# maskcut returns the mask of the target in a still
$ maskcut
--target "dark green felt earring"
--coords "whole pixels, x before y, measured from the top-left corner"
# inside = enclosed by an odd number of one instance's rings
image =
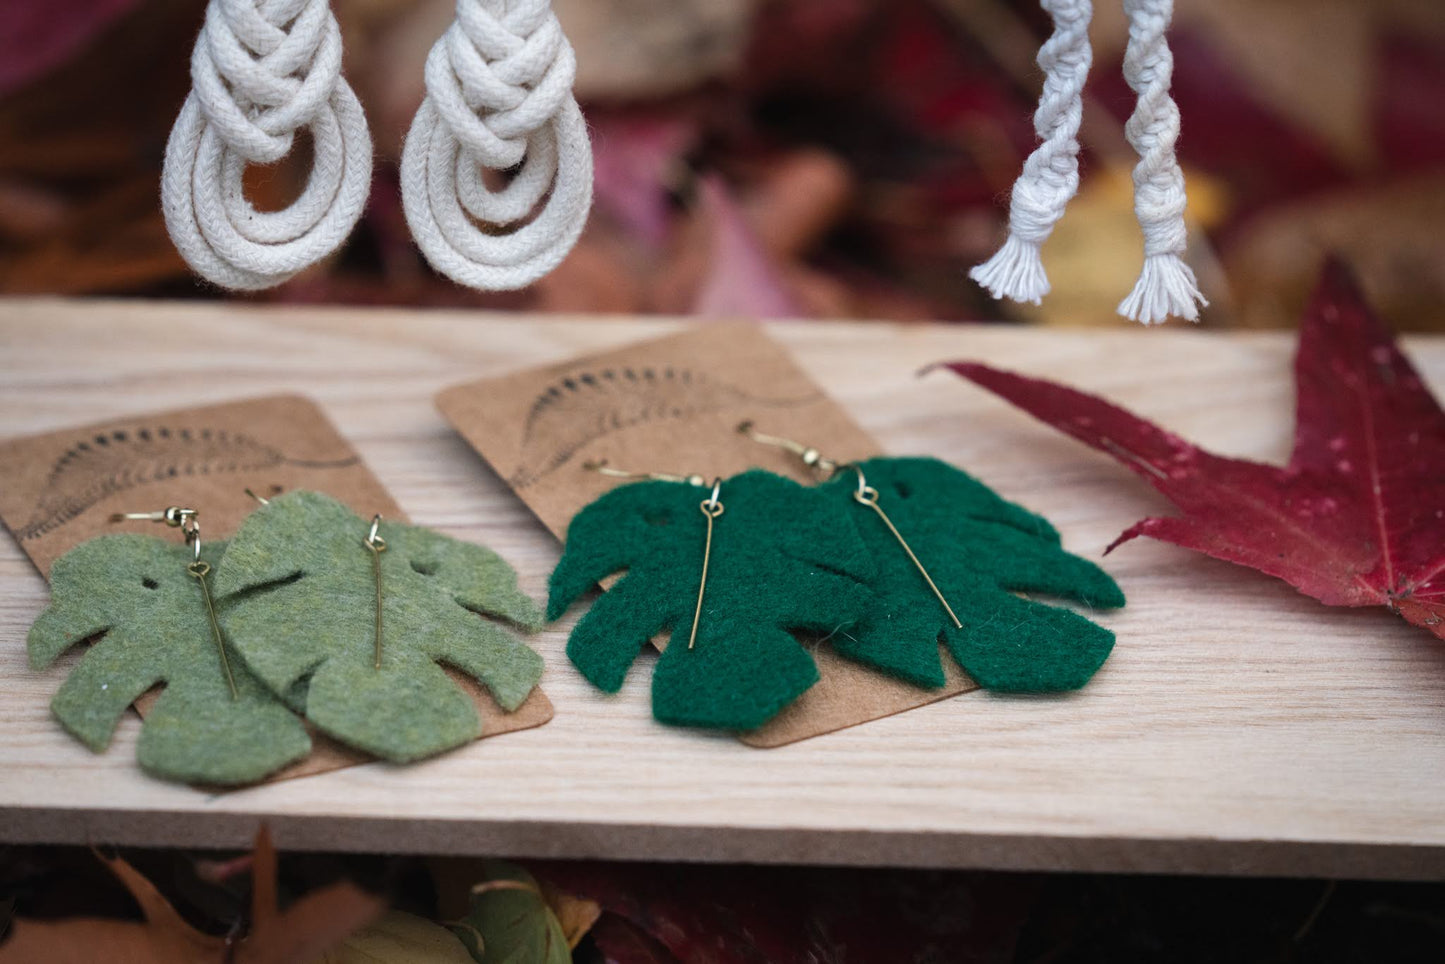
[[[217,571],[215,588],[223,605],[222,625],[251,670],[272,692],[284,698],[318,728],[339,741],[394,762],[412,761],[464,744],[481,734],[481,722],[471,698],[443,671],[442,664],[456,668],[482,683],[505,711],[516,710],[538,684],[542,658],[502,626],[478,616],[495,617],[529,630],[541,623],[541,612],[517,586],[516,572],[491,550],[415,526],[359,517],[339,501],[314,492],[296,491],[271,499],[249,517],[233,537]]]
[[[251,783],[308,754],[311,743],[302,723],[248,672],[215,621],[223,605],[211,596],[210,574],[225,550],[224,542],[202,544],[195,512],[175,507],[165,511],[128,516],[164,522],[185,529],[185,546],[135,534],[106,535],[84,542],[57,560],[51,571],[52,602],[30,629],[27,644],[31,666],[42,669],[72,645],[99,635],[58,691],[50,706],[63,726],[94,751],[105,749],[124,710],[154,685],[165,687],[143,721],[136,759],[145,770],[164,779],[215,785]]]
[[[963,669],[987,690],[1042,693],[1075,689],[1087,682],[1111,653],[1114,634],[1072,611],[1021,597],[1019,593],[1039,593],[1068,599],[1099,610],[1123,606],[1123,592],[1101,568],[1062,550],[1059,534],[1047,520],[1006,501],[964,472],[934,458],[878,458],[842,466],[795,442],[761,434],[745,421],[738,430],[763,443],[790,449],[825,479],[819,489],[838,505],[851,505],[854,525],[878,566],[872,607],[856,627],[833,639],[839,654],[924,686],[941,686],[945,680],[937,644],[940,638]]]
[[[584,676],[604,691],[617,692],[641,648],[656,634],[670,630],[673,642],[659,658],[652,680],[652,712],[661,723],[740,730],[760,727],[810,687],[819,678],[815,664],[791,631],[827,634],[857,622],[870,608],[874,569],[865,543],[818,491],[765,471],[752,471],[709,485],[700,478],[655,477],[616,488],[584,508],[570,523],[564,553],[551,578],[548,617],[554,619],[599,581],[626,570],[619,582],[596,600],[571,633],[567,654]]]

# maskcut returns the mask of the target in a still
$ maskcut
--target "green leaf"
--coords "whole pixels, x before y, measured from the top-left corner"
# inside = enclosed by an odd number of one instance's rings
[[[388,547],[381,553],[383,636],[381,668],[375,666],[376,586],[372,552],[364,543],[371,524],[328,496],[298,490],[275,498],[251,515],[234,537],[217,571],[216,588],[227,604],[222,623],[249,667],[274,693],[303,701],[306,717],[321,730],[343,742],[394,762],[416,760],[465,743],[480,735],[481,723],[471,699],[441,668],[444,663],[478,679],[506,711],[514,710],[526,699],[540,678],[543,660],[505,628],[478,615],[494,616],[531,629],[541,621],[536,605],[517,588],[516,573],[491,550],[410,525],[383,522],[378,531]]]
[[[462,941],[441,925],[404,912],[391,911],[374,923],[344,939],[339,946],[327,952],[316,964],[473,964],[474,958]]]
[[[663,723],[749,730],[763,724],[818,680],[816,665],[790,632],[798,630],[827,634],[855,623],[870,608],[873,564],[845,509],[816,490],[760,470],[726,479],[719,495],[725,511],[715,521],[707,583],[694,649],[687,646],[701,580],[708,522],[700,507],[711,491],[684,483],[642,482],[616,488],[582,510],[570,524],[564,555],[551,576],[549,617],[556,618],[598,581],[625,568],[626,576],[595,601],[571,633],[567,654],[585,676],[604,691],[617,692],[643,644],[659,632],[671,630],[671,642],[658,660],[652,683],[653,713]]]
[[[939,460],[928,458],[875,458],[859,465],[868,483],[879,492],[877,503],[907,541],[964,625],[957,629],[882,518],[852,497],[859,486],[856,472],[846,469],[822,488],[835,502],[848,504],[857,527],[879,567],[874,607],[857,627],[838,634],[832,641],[839,654],[922,685],[941,686],[944,680],[937,642],[940,636],[958,663],[984,688],[1000,691],[1048,692],[1079,688],[1100,668],[1113,646],[1113,634],[1073,611],[1018,597],[1015,593],[1038,593],[1072,600],[1095,609],[1122,607],[1125,598],[1113,580],[1097,566],[1062,550],[1058,533],[1045,519],[1008,502],[965,473]]]
[[[570,964],[572,957],[567,937],[561,924],[547,903],[536,880],[525,869],[500,861],[489,861],[484,864],[486,880],[472,888],[470,912],[452,930],[479,964]]]
[[[29,658],[35,669],[45,667],[71,646],[97,634],[105,634],[85,654],[51,702],[53,713],[70,732],[95,751],[105,749],[124,710],[155,684],[166,687],[144,720],[136,754],[141,767],[158,776],[179,781],[223,785],[253,782],[310,752],[310,741],[303,724],[248,672],[232,645],[228,644],[229,663],[238,693],[232,698],[198,581],[187,570],[193,551],[184,545],[146,536],[126,534],[103,536],[83,543],[57,561],[51,571],[52,603],[31,628],[28,639]],[[202,560],[215,566],[225,549],[224,542],[204,543]]]

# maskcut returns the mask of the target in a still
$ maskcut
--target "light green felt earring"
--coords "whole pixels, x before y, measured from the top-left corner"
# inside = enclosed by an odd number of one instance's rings
[[[683,481],[645,481],[617,487],[583,509],[569,525],[564,555],[551,576],[548,616],[555,619],[598,581],[626,569],[626,576],[596,600],[574,628],[568,643],[568,657],[593,684],[608,692],[617,692],[641,648],[657,633],[671,630],[670,643],[658,660],[652,682],[653,715],[662,723],[741,730],[760,727],[819,679],[815,663],[790,630],[832,634],[855,623],[870,609],[873,568],[868,551],[847,518],[816,490],[767,472],[753,470],[710,487]]]
[[[196,557],[191,547],[131,533],[97,537],[80,545],[58,559],[51,570],[52,602],[30,629],[27,648],[32,667],[45,668],[70,646],[103,633],[85,654],[52,700],[52,711],[65,728],[97,753],[107,746],[124,709],[154,685],[164,684],[164,690],[143,721],[136,759],[146,771],[165,779],[215,785],[252,783],[309,753],[311,743],[302,723],[247,671],[231,646],[219,650],[199,578],[189,568],[216,565],[226,544],[207,543]]]
[[[507,712],[518,708],[540,680],[543,659],[506,629],[478,615],[494,616],[531,630],[542,621],[538,607],[518,589],[515,572],[491,550],[411,525],[360,518],[338,501],[314,492],[298,491],[275,497],[251,515],[232,539],[217,571],[215,588],[223,603],[222,625],[250,670],[276,694],[286,696],[319,729],[340,741],[388,760],[406,763],[464,744],[481,734],[481,722],[470,698],[443,672],[442,663],[478,679]]]

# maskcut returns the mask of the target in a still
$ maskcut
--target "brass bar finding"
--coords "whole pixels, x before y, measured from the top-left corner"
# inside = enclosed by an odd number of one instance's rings
[[[377,534],[382,516],[378,514],[373,518],[369,534],[363,541],[365,546],[371,551],[375,584],[375,628],[374,669],[380,670],[382,661],[383,629],[383,594],[380,555],[387,547],[385,540]]]
[[[955,627],[961,629],[962,625],[946,599],[902,535],[878,503],[878,491],[864,482],[861,471],[859,471],[860,487],[852,496],[856,501],[873,509],[883,521],[920,573],[933,593],[947,612]]]
[[[187,570],[198,582],[202,591],[213,635],[232,700],[238,699],[238,692],[225,648],[224,639],[216,614],[206,578],[211,568],[208,563],[198,559],[188,565]]]
[[[700,583],[688,646],[689,650],[694,648],[704,599],[710,562],[710,552],[713,535],[714,521],[724,512],[724,506],[719,500],[720,488],[722,483],[719,477],[714,483],[712,494],[700,503],[700,509],[707,521],[707,527],[704,557]]]

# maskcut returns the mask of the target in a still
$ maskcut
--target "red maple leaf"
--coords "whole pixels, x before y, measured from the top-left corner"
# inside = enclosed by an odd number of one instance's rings
[[[1143,534],[1273,575],[1328,605],[1385,607],[1445,638],[1445,414],[1386,328],[1369,309],[1346,267],[1331,261],[1302,319],[1296,362],[1297,403],[1295,445],[1289,464],[1283,468],[1214,455],[1110,403],[1060,385],[962,361],[945,366],[1086,444],[1112,456],[1160,491],[1183,513],[1178,516],[1145,519],[1126,530],[1106,551]]]

